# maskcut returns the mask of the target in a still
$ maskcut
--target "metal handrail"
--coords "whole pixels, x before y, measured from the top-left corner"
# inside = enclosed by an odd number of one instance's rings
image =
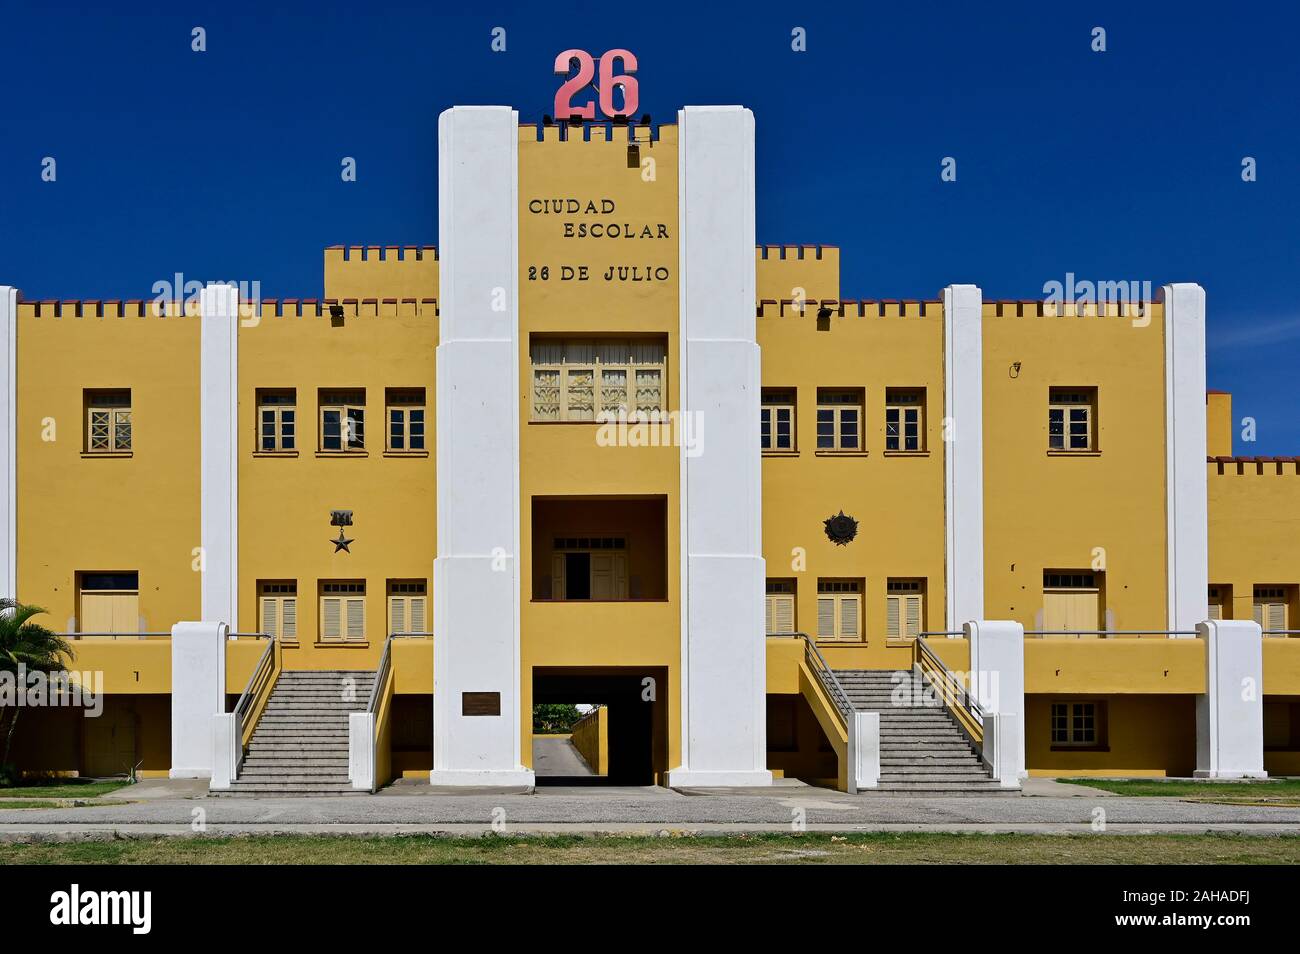
[[[1296,636],[1300,636],[1300,630],[1288,629],[1280,629],[1276,630],[1262,630],[1262,634],[1265,636],[1281,636],[1285,637]]]
[[[240,725],[252,704],[255,694],[255,689],[261,680],[264,680],[274,667],[274,652],[277,641],[274,635],[260,634],[240,634],[264,636],[269,641],[255,667],[243,692],[239,698],[233,711],[237,717]]]
[[[965,636],[964,631],[927,631],[916,634],[919,637],[944,637]]]
[[[382,686],[386,680],[391,669],[391,648],[393,640],[397,634],[390,634],[385,641],[377,667],[375,678],[367,704],[366,712],[372,714],[376,713]]]
[[[1197,631],[1121,630],[1040,630],[1036,631],[1026,630],[1023,634],[1028,637],[1059,636],[1095,636],[1103,638],[1119,636],[1197,636]]]
[[[104,632],[70,632],[61,635],[74,640],[86,637],[108,637],[128,639],[136,639],[166,637],[172,636],[171,632],[124,632],[120,633]]]
[[[921,666],[923,677],[932,674],[943,681],[943,685],[935,685],[946,700],[951,694],[980,727],[984,724],[985,711],[965,684],[949,669],[943,661],[923,639],[917,639],[916,644],[919,666],[921,659],[930,664],[930,672]]]
[[[814,641],[807,633],[801,632],[791,633],[769,633],[767,636],[802,639],[805,647],[805,655],[811,669],[847,727],[852,722],[854,707],[847,693],[818,649]]]

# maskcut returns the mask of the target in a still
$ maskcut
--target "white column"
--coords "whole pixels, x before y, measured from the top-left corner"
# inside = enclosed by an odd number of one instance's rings
[[[17,428],[17,314],[18,290],[9,286],[0,286],[0,597],[18,598],[17,585],[17,490],[16,467]]]
[[[880,712],[857,711],[853,712],[853,719],[849,726],[848,752],[849,776],[847,780],[848,792],[855,795],[858,791],[878,788],[880,775]]]
[[[1024,628],[1015,621],[972,620],[964,623],[963,628],[970,647],[970,683],[977,701],[985,711],[985,756],[1003,787],[1017,788],[1021,778],[1027,777],[1025,746]]]
[[[982,337],[982,291],[975,285],[950,285],[943,290],[944,316],[944,405],[945,518],[946,630],[957,631],[965,620],[980,619],[984,616]]]
[[[171,778],[213,778],[216,717],[225,712],[226,650],[228,627],[219,622],[179,622],[172,627],[171,651]]]
[[[670,786],[769,785],[772,777],[766,766],[766,645],[763,607],[765,567],[761,549],[760,354],[756,339],[754,118],[743,107],[688,107],[679,113],[679,197],[681,378],[680,407],[690,417],[699,441],[695,457],[683,447],[681,462],[682,614],[682,764],[669,772]]]
[[[517,113],[507,107],[455,107],[440,114],[439,126],[440,343],[437,349],[437,554],[434,569],[434,765],[430,778],[434,785],[532,785],[534,776],[521,762],[519,575],[519,431]],[[499,701],[499,714],[480,714],[494,700]]]
[[[1206,649],[1206,694],[1197,697],[1197,778],[1267,778],[1263,763],[1263,675],[1261,626],[1253,621],[1202,621],[1194,626]]]
[[[201,543],[203,555],[201,614],[204,621],[227,623],[233,630],[238,628],[238,400],[237,339],[239,294],[236,285],[207,285],[201,292],[200,424],[201,428]]]
[[[1206,615],[1208,584],[1208,535],[1206,405],[1205,291],[1197,284],[1174,284],[1163,286],[1165,343],[1166,427],[1166,481],[1168,630],[1193,630]]]

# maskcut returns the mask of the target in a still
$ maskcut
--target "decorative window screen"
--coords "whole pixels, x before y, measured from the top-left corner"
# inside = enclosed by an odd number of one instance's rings
[[[666,344],[662,339],[537,339],[530,344],[532,397],[530,418],[534,421],[593,421],[616,418],[621,414],[647,414],[665,410]]]

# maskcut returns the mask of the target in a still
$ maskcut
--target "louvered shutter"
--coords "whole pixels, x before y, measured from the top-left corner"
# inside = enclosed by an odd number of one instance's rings
[[[840,639],[854,639],[860,637],[860,607],[859,598],[855,595],[841,597],[839,601],[840,605],[840,625],[838,635]]]
[[[831,596],[819,596],[817,603],[818,618],[817,627],[817,634],[819,638],[830,639],[835,637],[836,600]]]
[[[775,597],[768,595],[765,599],[765,633],[772,633],[776,632],[774,624],[774,603]]]
[[[1286,629],[1286,621],[1285,604],[1280,602],[1267,603],[1267,624],[1264,628],[1270,630],[1278,631]]]
[[[341,597],[324,597],[322,601],[322,640],[336,640],[341,638],[342,634],[341,619],[342,614]]]
[[[922,609],[920,596],[908,596],[906,600],[906,626],[905,635],[912,637],[917,636],[921,630],[921,623]]]
[[[887,638],[899,638],[901,634],[900,623],[901,614],[900,610],[901,596],[887,596],[887,621],[886,634]]]
[[[280,603],[280,638],[284,641],[295,642],[297,637],[296,626],[296,597],[284,597]]]
[[[402,633],[407,632],[406,625],[406,601],[404,597],[390,596],[389,601],[389,633]]]
[[[1253,607],[1253,617],[1255,622],[1263,628],[1267,628],[1265,625],[1265,605],[1256,601]]]
[[[1218,620],[1222,619],[1222,607],[1220,603],[1215,602],[1208,605],[1208,618],[1211,620]]]
[[[794,619],[794,596],[787,594],[773,596],[769,598],[769,603],[771,614],[768,631],[776,633],[791,633],[795,632]]]
[[[426,597],[420,596],[410,598],[410,627],[409,631],[417,633],[427,632],[425,619],[426,615]]]
[[[349,597],[346,601],[346,634],[348,640],[360,640],[364,638],[364,597]]]
[[[278,623],[278,603],[274,597],[262,597],[261,602],[261,612],[262,616],[260,628],[262,632],[278,637],[280,633]]]

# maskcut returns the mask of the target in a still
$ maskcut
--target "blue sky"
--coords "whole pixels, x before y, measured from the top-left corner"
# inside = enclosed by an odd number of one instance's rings
[[[1209,297],[1209,386],[1234,391],[1236,416],[1257,418],[1258,442],[1237,445],[1237,454],[1300,454],[1300,418],[1294,384],[1300,352],[1300,65],[1293,53],[1300,15],[1293,3],[1200,6],[1186,3],[942,3],[838,6],[812,3],[468,3],[156,4],[17,4],[0,2],[0,282],[17,284],[28,298],[149,298],[153,283],[179,272],[198,280],[259,280],[264,297],[312,297],[321,294],[321,248],[330,244],[436,244],[436,114],[452,104],[509,103],[529,122],[552,110],[554,57],[560,50],[628,48],[640,58],[641,111],[668,122],[681,104],[742,103],[754,109],[758,126],[758,241],[826,244],[842,247],[844,297],[920,299],[953,282],[977,282],[989,298],[1041,298],[1044,282],[1066,279],[1201,282]],[[957,182],[941,183],[938,166],[945,155],[957,158]],[[340,181],[341,157],[357,158],[358,182]],[[190,51],[193,26],[207,29],[207,53]],[[807,30],[808,52],[791,52],[790,31]],[[494,26],[507,29],[507,52],[489,49]],[[1107,52],[1089,49],[1096,25],[1107,29]],[[57,182],[40,181],[45,156],[57,160]],[[1242,182],[1241,161],[1257,160],[1258,181]]]

